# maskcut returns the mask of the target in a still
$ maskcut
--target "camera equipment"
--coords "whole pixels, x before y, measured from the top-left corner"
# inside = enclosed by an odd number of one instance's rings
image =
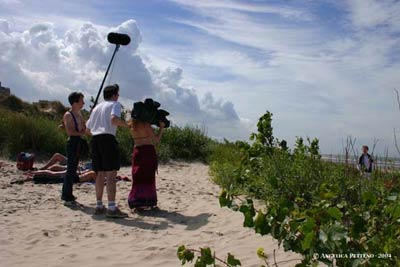
[[[150,124],[158,126],[160,121],[164,123],[166,128],[170,127],[170,121],[165,117],[169,115],[169,112],[166,111],[162,109],[159,109],[160,105],[160,103],[150,98],[146,98],[144,102],[140,101],[134,103],[133,108],[131,114],[131,118],[137,120],[150,123]]]

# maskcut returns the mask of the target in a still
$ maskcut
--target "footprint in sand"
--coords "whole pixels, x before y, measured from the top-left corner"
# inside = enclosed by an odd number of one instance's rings
[[[86,233],[85,238],[91,238],[93,236],[93,232],[91,232],[87,234]]]
[[[96,235],[101,238],[105,238],[108,236],[103,233],[100,233]]]
[[[42,230],[42,232],[44,236],[52,238],[52,237],[56,237],[60,236],[60,231],[58,230]]]
[[[26,243],[29,245],[33,245],[37,244],[40,240],[38,239],[34,239]]]

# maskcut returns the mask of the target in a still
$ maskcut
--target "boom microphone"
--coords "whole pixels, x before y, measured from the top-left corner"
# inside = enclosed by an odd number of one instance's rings
[[[110,43],[118,45],[127,45],[129,44],[131,40],[129,36],[126,34],[124,34],[112,32],[108,34],[107,38]]]
[[[129,44],[131,40],[129,36],[126,34],[116,33],[112,32],[108,34],[107,38],[109,42],[116,45],[112,56],[109,64],[106,71],[105,75],[101,84],[97,95],[90,112],[92,112],[92,111],[96,105],[98,100],[105,81],[112,63],[114,59],[116,53],[119,49],[120,45],[124,45],[124,46]]]

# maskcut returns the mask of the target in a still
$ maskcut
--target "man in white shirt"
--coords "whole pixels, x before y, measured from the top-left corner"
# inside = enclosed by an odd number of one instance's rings
[[[97,173],[96,184],[96,204],[95,215],[106,214],[106,217],[113,218],[124,218],[129,215],[119,210],[115,203],[116,189],[116,178],[117,172],[120,168],[120,154],[117,141],[115,137],[116,133],[117,127],[128,127],[127,123],[120,118],[122,106],[118,101],[119,95],[119,86],[116,84],[104,87],[103,96],[105,101],[99,104],[94,108],[86,125],[92,136],[91,142],[93,170]],[[107,182],[108,209],[106,209],[102,202],[105,178]]]

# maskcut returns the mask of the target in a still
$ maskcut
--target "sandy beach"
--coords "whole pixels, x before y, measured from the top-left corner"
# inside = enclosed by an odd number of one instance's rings
[[[0,266],[8,267],[19,266],[93,266],[100,267],[104,266],[173,267],[181,265],[175,254],[178,246],[183,245],[193,248],[208,246],[216,250],[218,256],[224,258],[229,251],[240,259],[243,266],[251,267],[260,266],[261,262],[256,255],[256,250],[261,247],[271,254],[275,248],[277,262],[300,258],[299,255],[283,251],[271,237],[265,237],[255,234],[253,230],[242,227],[243,217],[241,213],[232,211],[226,208],[220,208],[218,201],[219,187],[210,181],[208,166],[200,163],[187,163],[175,162],[160,166],[157,181],[158,185],[159,211],[151,211],[139,214],[129,213],[129,219],[107,219],[103,216],[93,216],[95,203],[95,189],[93,184],[74,184],[74,193],[82,206],[76,210],[65,207],[60,199],[61,184],[35,184],[28,182],[21,184],[11,184],[10,182],[23,178],[23,172],[16,170],[15,163],[0,159]],[[120,181],[117,190],[117,202],[122,211],[128,211],[127,198],[131,186],[130,182]],[[124,167],[118,174],[130,177],[130,167]],[[294,266],[296,261],[278,264],[281,266]]]

